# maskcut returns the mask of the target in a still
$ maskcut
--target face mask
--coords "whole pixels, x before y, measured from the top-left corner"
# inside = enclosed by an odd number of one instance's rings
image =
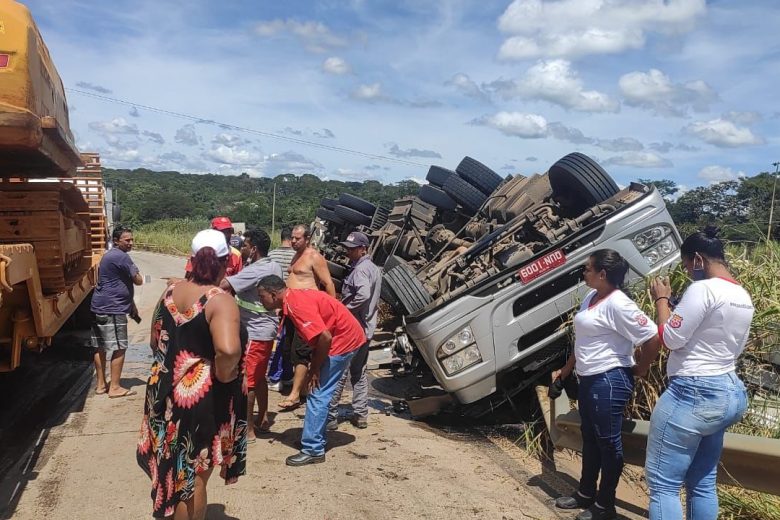
[[[692,279],[695,281],[700,281],[706,278],[703,259],[697,254],[694,258],[693,264],[692,275]],[[697,266],[697,259],[700,261],[698,268]]]

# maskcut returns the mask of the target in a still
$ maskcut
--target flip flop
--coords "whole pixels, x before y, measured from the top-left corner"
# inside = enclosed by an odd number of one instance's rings
[[[128,389],[124,393],[116,395],[109,395],[109,398],[113,399],[116,398],[128,397],[129,396],[136,395],[136,391]]]
[[[259,424],[256,422],[253,423],[253,427],[258,431],[262,433],[266,433],[270,432],[270,429],[273,424],[274,423],[269,421],[262,424]]]
[[[106,388],[102,390],[103,391],[97,389],[95,390],[95,394],[98,395],[102,395],[107,393],[107,388]]]
[[[282,411],[292,411],[298,408],[302,404],[300,400],[296,401],[291,401],[283,401],[278,403],[278,408]]]

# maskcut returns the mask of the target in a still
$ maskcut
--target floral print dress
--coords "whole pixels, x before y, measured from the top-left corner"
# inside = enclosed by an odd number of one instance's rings
[[[247,398],[243,375],[230,383],[219,383],[214,372],[215,352],[204,310],[210,299],[224,291],[214,286],[189,308],[182,312],[177,309],[172,297],[174,284],[166,292],[154,312],[152,336],[150,343],[155,358],[147,384],[144,412],[137,449],[137,462],[152,480],[153,517],[158,518],[172,515],[177,503],[193,497],[196,474],[220,465],[220,475],[228,485],[246,472]]]

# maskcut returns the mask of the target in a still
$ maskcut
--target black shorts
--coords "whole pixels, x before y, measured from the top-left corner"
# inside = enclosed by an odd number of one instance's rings
[[[290,349],[290,361],[293,366],[301,364],[309,364],[312,356],[312,349],[298,334],[292,322],[289,319],[284,321],[286,322],[285,339],[286,347]]]

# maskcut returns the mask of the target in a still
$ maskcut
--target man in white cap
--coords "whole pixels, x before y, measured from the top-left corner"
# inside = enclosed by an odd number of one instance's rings
[[[370,244],[367,236],[360,232],[353,232],[340,244],[345,247],[352,269],[342,285],[342,302],[355,317],[363,328],[366,340],[351,360],[349,370],[344,373],[337,386],[329,409],[327,429],[332,431],[338,429],[338,406],[348,375],[353,389],[352,400],[353,413],[350,420],[354,427],[362,429],[367,428],[368,402],[368,387],[366,371],[370,342],[376,329],[377,311],[381,290],[381,271],[366,254]]]

